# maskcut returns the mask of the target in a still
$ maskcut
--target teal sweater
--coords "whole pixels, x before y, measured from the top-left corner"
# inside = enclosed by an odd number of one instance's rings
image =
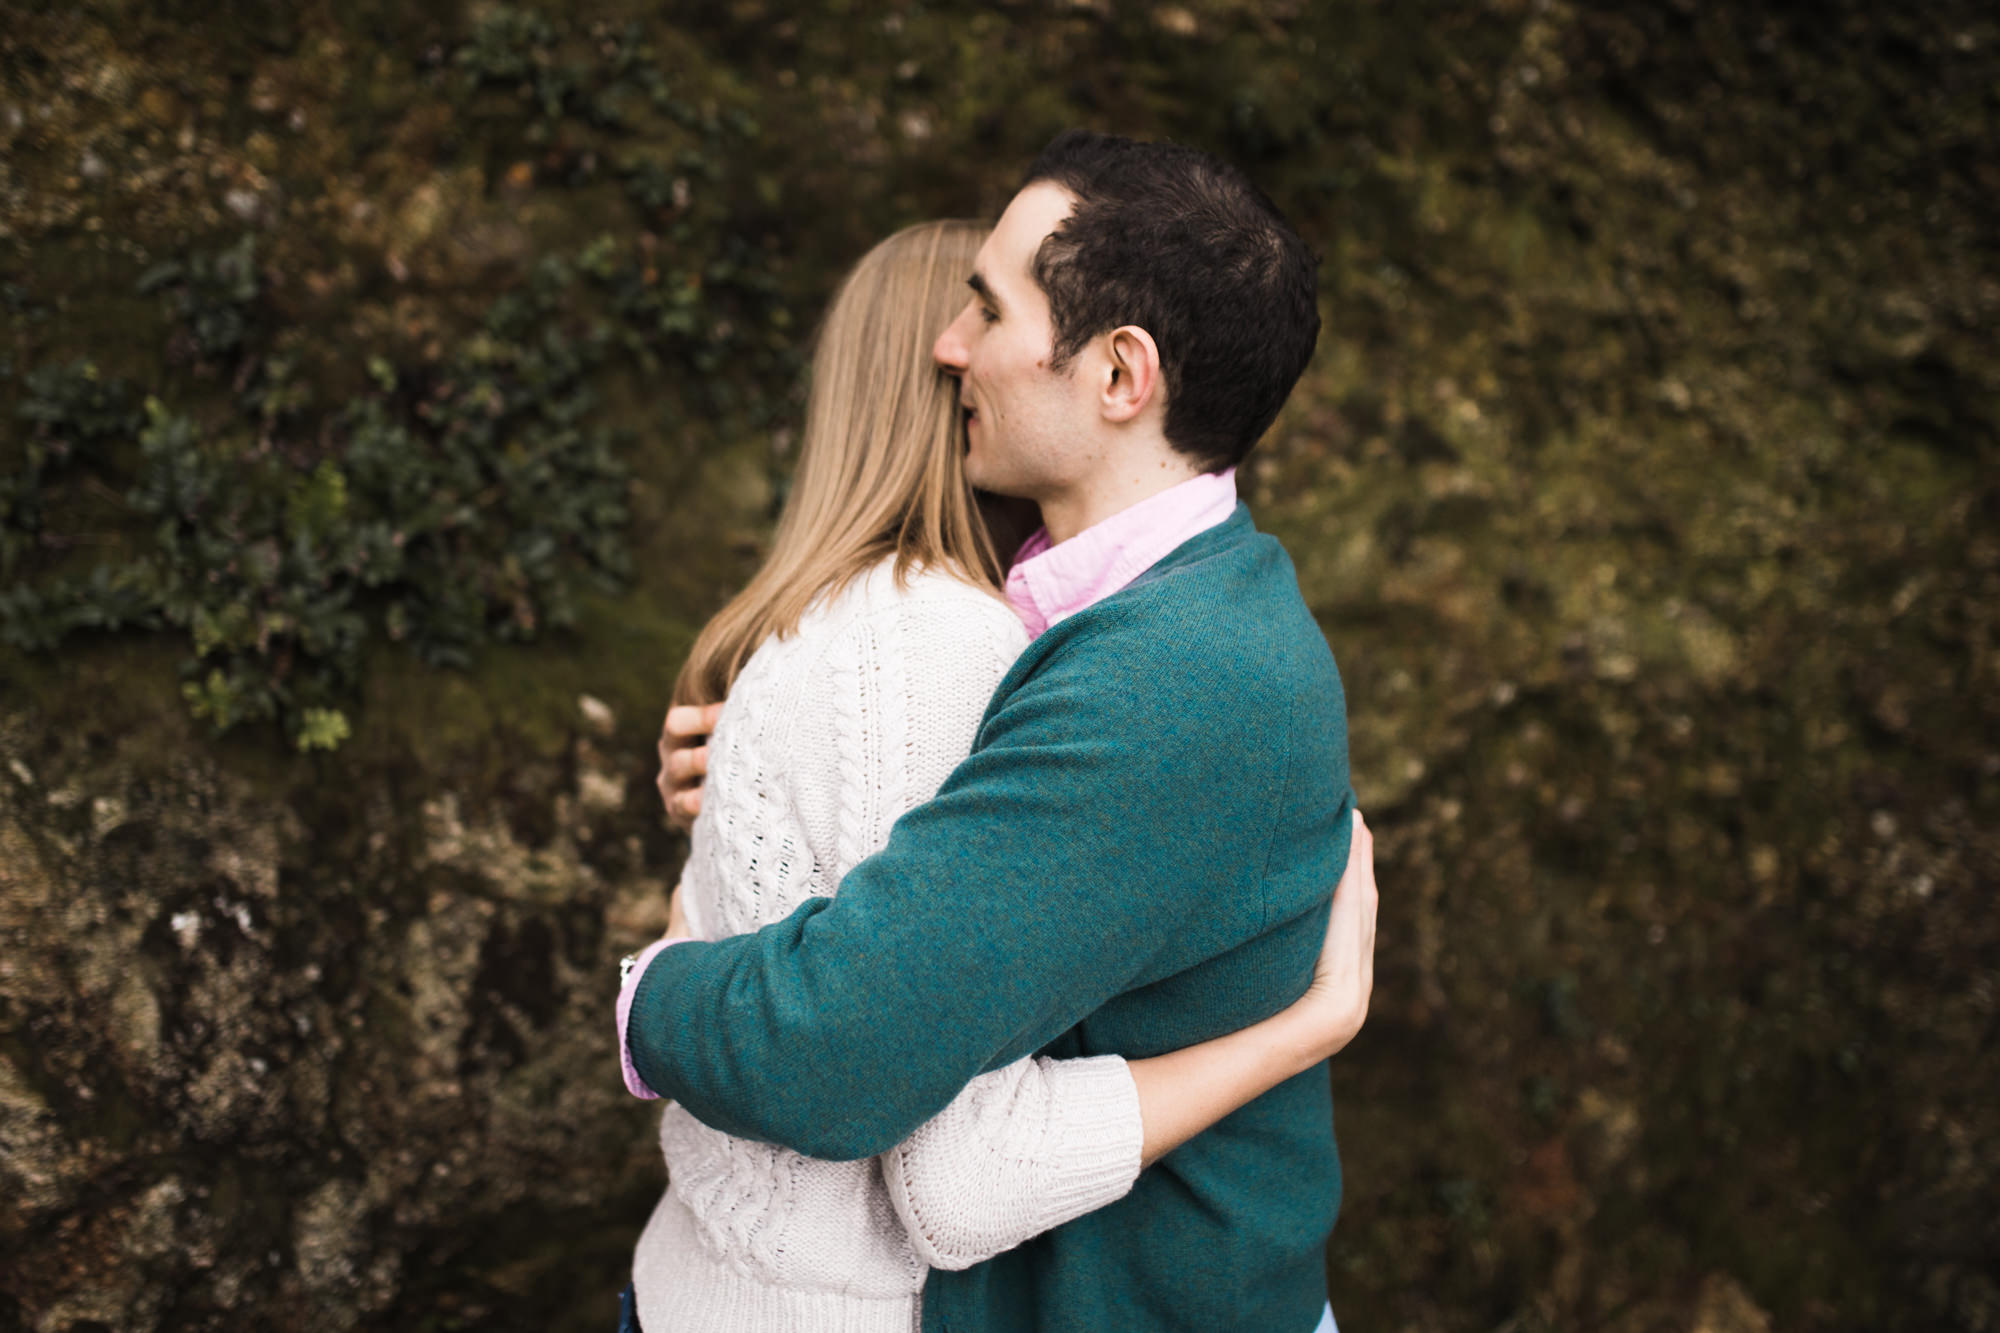
[[[653,960],[634,995],[628,1045],[641,1077],[712,1127],[826,1159],[859,1159],[885,1152],[946,1106],[971,1078],[1029,1054],[1154,1056],[1248,1026],[1295,1000],[1309,983],[1348,850],[1351,807],[1343,694],[1332,655],[1301,597],[1289,557],[1239,506],[1229,519],[1183,544],[1126,589],[1068,618],[1033,641],[996,689],[970,753],[933,799],[898,821],[884,850],[851,870],[835,899],[813,898],[787,919],[750,935],[666,949]],[[1324,1065],[1278,1086],[1145,1170],[1125,1198],[964,1272],[932,1271],[923,1296],[926,1330],[1312,1330],[1325,1298],[1323,1255],[1342,1189]]]

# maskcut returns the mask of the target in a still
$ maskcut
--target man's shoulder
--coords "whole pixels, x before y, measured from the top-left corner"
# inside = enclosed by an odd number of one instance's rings
[[[1131,661],[1195,688],[1213,688],[1221,681],[1254,689],[1258,680],[1273,684],[1322,676],[1333,665],[1325,638],[1302,595],[1290,560],[1277,540],[1252,529],[1240,539],[1142,576],[1128,587],[1062,622],[1036,642],[1046,653]]]

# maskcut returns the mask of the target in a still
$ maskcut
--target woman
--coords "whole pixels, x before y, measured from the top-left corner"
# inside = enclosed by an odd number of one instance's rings
[[[809,897],[833,894],[847,870],[883,846],[897,817],[930,797],[969,750],[986,702],[1027,639],[999,592],[1004,572],[988,514],[965,480],[956,389],[929,361],[929,343],[958,307],[984,228],[946,221],[906,229],[870,251],[845,282],[820,331],[800,463],[769,561],[703,632],[674,690],[677,705],[724,702],[708,748],[708,779],[678,902],[692,935],[717,939],[785,919]],[[1026,1059],[980,1077],[911,1138],[876,1161],[828,1162],[719,1133],[669,1105],[660,1130],[671,1182],[638,1244],[631,1295],[640,1326],[653,1330],[914,1330],[928,1266],[967,1267],[1124,1195],[1143,1165],[1344,1045],[1361,1022],[1370,983],[1374,900],[1370,843],[1360,824],[1313,989],[1291,1009],[1246,1031],[1155,1059]],[[627,1063],[628,1087],[649,1096]]]

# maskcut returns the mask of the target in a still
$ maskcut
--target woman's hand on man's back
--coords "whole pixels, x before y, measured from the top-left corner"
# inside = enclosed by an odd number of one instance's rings
[[[1326,1056],[1339,1052],[1358,1033],[1366,1017],[1372,992],[1377,896],[1373,858],[1373,839],[1359,811],[1355,810],[1348,863],[1335,893],[1324,947],[1308,991],[1294,1006],[1303,1015],[1309,1014]]]

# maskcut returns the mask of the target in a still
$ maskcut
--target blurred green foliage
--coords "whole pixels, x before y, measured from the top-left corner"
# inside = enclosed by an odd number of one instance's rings
[[[81,357],[28,370],[15,414],[25,429],[0,470],[0,642],[35,653],[56,652],[78,631],[169,630],[186,639],[182,697],[218,733],[246,722],[276,722],[298,750],[335,748],[350,734],[346,715],[371,637],[407,644],[427,664],[463,667],[485,641],[529,638],[574,624],[579,579],[614,593],[630,575],[627,446],[604,420],[592,381],[615,359],[653,376],[670,366],[694,374],[697,405],[726,412],[746,378],[795,373],[788,314],[773,279],[735,231],[718,189],[724,159],[757,137],[754,120],[680,101],[633,24],[596,45],[594,59],[573,65],[553,56],[558,29],[530,11],[500,7],[479,20],[453,58],[467,99],[493,84],[531,88],[542,130],[573,116],[615,137],[633,130],[624,99],[642,97],[688,130],[691,141],[666,163],[641,155],[626,169],[627,192],[639,216],[673,213],[662,235],[597,234],[570,255],[546,253],[439,357],[399,366],[389,351],[361,347],[369,384],[332,407],[265,302],[254,235],[153,265],[137,279],[137,293],[158,295],[168,324],[164,359],[227,380],[234,392],[216,411],[179,411]],[[704,182],[701,209],[678,209],[690,176]],[[127,558],[83,565],[90,550],[121,547]],[[664,242],[683,262],[663,269],[649,258]],[[53,511],[93,530],[50,523]]]
[[[609,428],[593,420],[587,377],[606,355],[608,332],[565,333],[562,320],[575,269],[551,256],[523,290],[502,295],[474,334],[440,368],[400,376],[377,357],[375,389],[325,417],[324,449],[275,448],[269,430],[292,425],[310,406],[309,394],[279,401],[251,348],[257,290],[248,238],[229,251],[151,270],[141,289],[170,289],[178,324],[202,358],[229,357],[246,372],[235,418],[207,428],[149,396],[142,416],[129,408],[135,391],[84,361],[34,370],[19,415],[31,425],[24,467],[9,480],[0,640],[36,652],[54,651],[76,630],[172,628],[189,641],[183,696],[219,733],[245,721],[277,720],[299,749],[335,747],[348,731],[339,707],[352,693],[368,635],[406,642],[425,662],[463,666],[478,644],[572,623],[575,579],[619,580],[630,572],[624,532],[628,476]],[[68,574],[64,536],[41,521],[54,486],[90,487],[117,504],[136,552],[130,560]],[[136,440],[137,458],[121,498],[117,446]]]

